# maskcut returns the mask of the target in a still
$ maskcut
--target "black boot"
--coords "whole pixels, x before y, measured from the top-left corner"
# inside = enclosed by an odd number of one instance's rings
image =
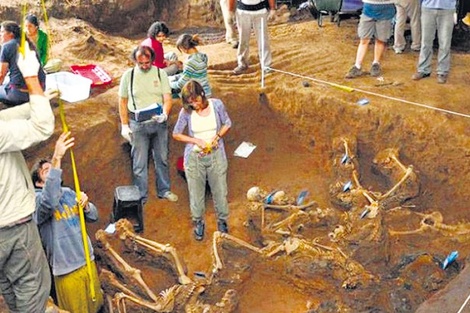
[[[194,233],[194,237],[197,241],[201,241],[204,237],[204,233],[205,225],[203,220],[199,220],[195,221]]]
[[[224,220],[219,219],[217,223],[218,230],[223,233],[228,233],[228,226],[226,221]]]

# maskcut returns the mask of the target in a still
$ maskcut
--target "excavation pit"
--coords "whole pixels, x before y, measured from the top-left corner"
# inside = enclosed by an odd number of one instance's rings
[[[468,117],[432,110],[433,107],[468,114],[468,71],[469,55],[453,53],[452,69],[447,86],[436,85],[435,77],[417,83],[409,80],[415,69],[417,56],[410,53],[398,56],[388,51],[383,62],[384,82],[368,77],[348,82],[342,78],[353,61],[357,42],[354,21],[343,21],[340,28],[327,24],[320,30],[313,20],[271,26],[274,69],[354,87],[355,91],[349,92],[311,81],[308,88],[302,87],[305,79],[274,71],[266,76],[266,87],[262,91],[268,101],[259,102],[260,79],[255,42],[251,46],[251,67],[246,74],[235,77],[230,74],[236,63],[235,50],[223,42],[199,47],[210,57],[209,73],[215,96],[223,100],[234,123],[226,139],[229,169],[230,234],[260,249],[267,247],[270,239],[279,245],[287,240],[288,234],[265,234],[260,232],[261,216],[246,198],[246,191],[254,185],[268,191],[281,190],[294,199],[303,189],[310,192],[304,202],[315,201],[316,206],[307,211],[310,219],[293,222],[287,229],[320,251],[328,252],[318,244],[336,250],[330,259],[315,255],[280,252],[269,258],[230,242],[223,242],[220,249],[225,266],[217,278],[220,284],[208,286],[198,299],[212,305],[221,299],[227,289],[236,289],[239,299],[238,312],[308,312],[363,312],[414,312],[426,301],[451,284],[465,266],[470,250],[469,244],[470,220],[467,191],[470,180],[470,130]],[[140,40],[106,34],[81,20],[69,19],[52,20],[51,27],[56,41],[54,49],[63,49],[64,64],[98,63],[109,71],[115,79],[109,89],[93,90],[90,99],[66,107],[66,117],[76,141],[74,149],[82,189],[99,208],[100,222],[89,226],[88,231],[95,244],[94,234],[109,225],[115,187],[131,184],[129,147],[120,136],[117,108],[117,84],[122,73],[129,65],[128,54]],[[400,204],[401,208],[391,207],[381,213],[381,223],[371,224],[374,219],[366,217],[353,223],[355,234],[344,243],[331,241],[329,234],[346,225],[343,215],[352,210],[336,205],[330,195],[330,185],[338,181],[334,170],[335,138],[356,137],[360,180],[365,189],[385,193],[395,185],[373,164],[376,154],[387,148],[398,149],[400,161],[406,166],[412,166],[420,182],[419,194]],[[188,277],[196,281],[197,272],[209,276],[212,265],[212,233],[217,229],[211,199],[207,199],[206,238],[201,243],[193,241],[186,184],[177,173],[175,164],[184,146],[170,139],[170,160],[172,189],[180,198],[176,204],[157,199],[153,185],[155,178],[151,173],[149,180],[150,198],[144,209],[145,231],[139,235],[156,242],[173,246],[184,262]],[[148,265],[140,254],[128,253],[114,237],[118,252],[135,267],[143,270],[144,277],[155,294],[178,283],[178,278],[168,261]],[[37,158],[50,155],[62,128],[56,107],[56,133],[46,143],[26,152],[30,165]],[[349,284],[344,257],[335,247],[374,277],[364,276]],[[248,159],[234,158],[233,152],[243,140],[258,146]],[[283,212],[266,212],[266,224],[271,225],[284,220],[290,214]],[[453,294],[453,303],[446,310],[456,312],[467,296],[464,290]],[[459,258],[444,271],[441,267],[442,260],[453,250],[459,250]],[[378,96],[361,94],[361,90],[431,106],[426,108]],[[69,159],[63,164],[65,185],[73,186]],[[172,129],[182,103],[175,99],[169,124]],[[357,106],[357,101],[366,96],[371,102],[366,106]],[[166,49],[176,51],[173,45],[176,34],[172,36]],[[104,258],[98,257],[99,268],[105,268]],[[91,34],[95,40],[92,47],[86,45]],[[371,239],[368,235],[374,231],[381,235]]]

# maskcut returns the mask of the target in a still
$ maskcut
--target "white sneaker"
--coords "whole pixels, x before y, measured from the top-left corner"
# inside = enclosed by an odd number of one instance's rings
[[[178,200],[178,196],[170,191],[169,191],[165,192],[165,194],[161,197],[159,198],[165,199],[171,202],[177,202]]]
[[[233,74],[235,75],[239,75],[246,71],[248,67],[246,66],[238,66],[233,70]]]

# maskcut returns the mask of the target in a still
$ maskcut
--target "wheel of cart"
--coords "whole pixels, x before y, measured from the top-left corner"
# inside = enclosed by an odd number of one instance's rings
[[[316,9],[318,12],[318,19],[317,19],[319,28],[320,27],[322,27],[323,21],[323,15],[329,15],[330,17],[331,22],[333,22],[336,14],[340,9],[342,0],[310,0],[314,5]]]
[[[311,14],[314,19],[318,19],[318,15],[320,14],[317,9],[313,0],[309,0],[308,3],[309,3],[308,8]]]

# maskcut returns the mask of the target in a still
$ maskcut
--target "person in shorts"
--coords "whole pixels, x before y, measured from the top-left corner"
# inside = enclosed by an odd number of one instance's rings
[[[351,79],[367,74],[362,70],[362,64],[366,54],[371,39],[375,38],[374,51],[374,58],[369,72],[371,76],[376,77],[381,76],[381,68],[380,61],[385,50],[387,42],[392,33],[392,20],[395,15],[396,10],[393,0],[364,0],[363,11],[360,17],[360,20],[358,28],[358,34],[360,41],[357,51],[355,64],[350,69],[344,78]]]

